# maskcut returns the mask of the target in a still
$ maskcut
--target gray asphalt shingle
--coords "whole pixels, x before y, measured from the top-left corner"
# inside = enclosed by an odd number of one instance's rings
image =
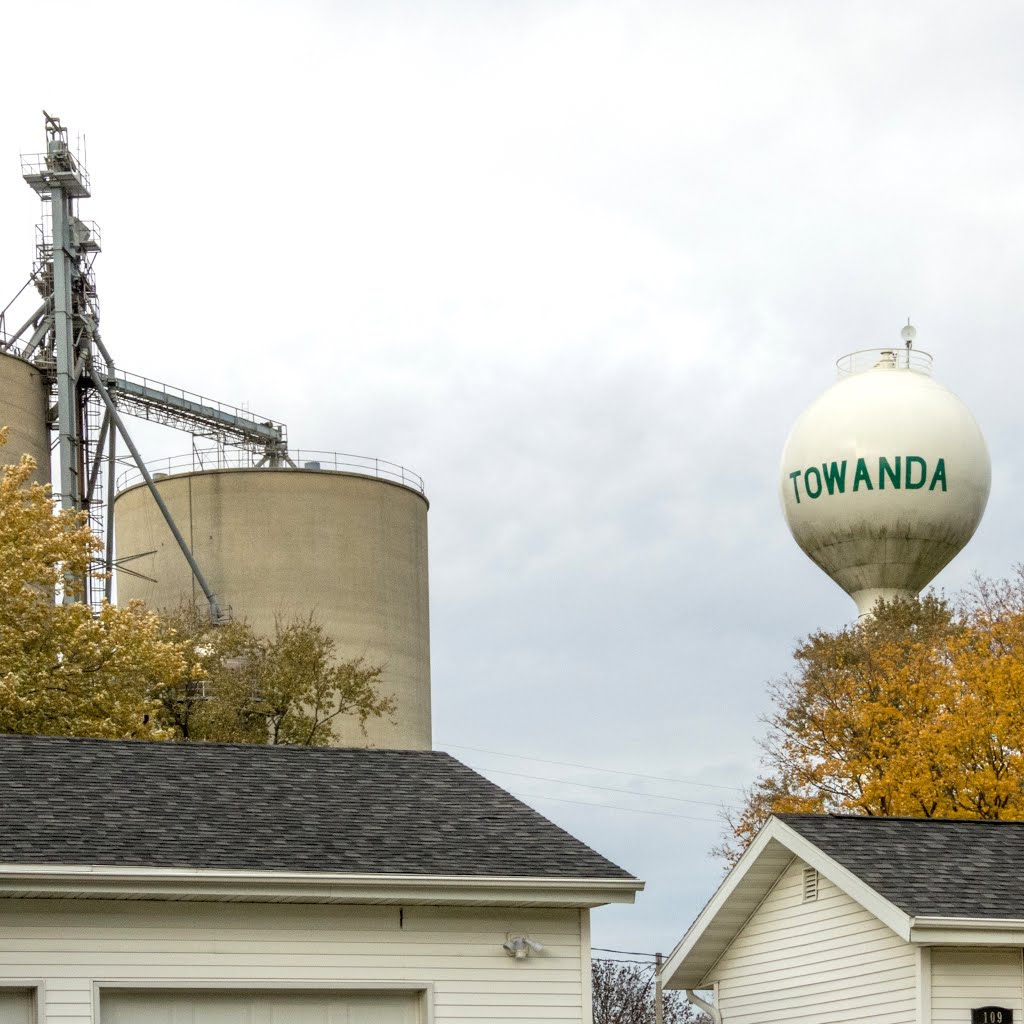
[[[934,819],[828,815],[781,814],[777,817],[910,916],[1024,919],[1024,822],[963,819]]]
[[[629,878],[634,877],[445,752],[166,743],[0,735],[0,863],[214,868],[362,873],[571,878]]]

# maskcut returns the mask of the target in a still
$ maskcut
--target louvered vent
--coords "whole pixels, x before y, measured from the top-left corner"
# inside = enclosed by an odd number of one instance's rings
[[[819,884],[818,872],[815,868],[807,867],[803,871],[803,902],[807,902],[816,900],[818,896],[818,882]]]

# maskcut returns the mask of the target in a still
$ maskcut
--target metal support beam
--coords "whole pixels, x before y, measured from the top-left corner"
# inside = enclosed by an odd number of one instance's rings
[[[96,443],[96,449],[86,488],[86,500],[90,505],[93,501],[101,463],[104,455],[104,447],[110,423],[109,413],[105,413],[101,426],[100,433]]]
[[[57,367],[58,416],[59,443],[58,448],[60,493],[62,508],[78,508],[82,492],[79,486],[80,448],[80,422],[77,395],[77,378],[72,317],[72,264],[69,233],[70,199],[63,188],[53,185],[51,189],[53,291],[55,356]]]
[[[21,355],[23,359],[28,360],[32,357],[36,350],[44,339],[51,326],[49,319],[44,317],[43,321],[39,324]]]
[[[6,350],[11,348],[29,328],[34,328],[37,324],[39,318],[45,316],[48,310],[51,301],[47,298],[24,324],[6,340],[0,343],[0,350]]]
[[[183,536],[178,528],[168,507],[160,494],[146,465],[133,441],[127,431],[110,394],[91,364],[88,370],[90,378],[106,407],[109,415],[129,450],[152,496],[209,604],[211,621],[216,624],[221,621],[222,613],[216,596],[210,587]]]
[[[116,444],[117,430],[111,429],[109,433],[108,444],[108,470],[106,498],[105,584],[104,588],[105,598],[108,603],[112,603],[113,589],[114,526],[114,495],[116,471]]]

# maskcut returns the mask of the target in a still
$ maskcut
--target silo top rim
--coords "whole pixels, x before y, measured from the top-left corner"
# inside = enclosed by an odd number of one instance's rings
[[[897,347],[887,347],[858,350],[843,356],[836,362],[838,378],[842,379],[857,374],[874,371],[883,372],[897,370],[914,372],[928,376],[932,376],[933,360],[932,355],[922,350]]]
[[[372,478],[416,492],[425,499],[425,486],[422,477],[406,467],[378,458],[333,452],[297,450],[276,451],[274,461],[248,449],[227,447],[215,449],[200,450],[160,460],[147,461],[146,468],[156,478],[197,473],[248,470],[334,473],[342,475]],[[137,467],[131,465],[116,481],[115,494],[142,483],[143,475]]]

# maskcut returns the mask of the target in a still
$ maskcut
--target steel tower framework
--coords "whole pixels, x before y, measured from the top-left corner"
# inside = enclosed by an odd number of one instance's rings
[[[85,581],[81,595],[66,595],[64,600],[110,601],[113,569],[113,504],[118,434],[129,451],[209,603],[211,617],[216,623],[224,618],[223,611],[157,488],[124,422],[124,414],[141,417],[215,441],[220,446],[240,447],[253,453],[264,466],[293,465],[288,455],[285,424],[118,370],[99,333],[99,305],[92,263],[102,247],[96,224],[78,219],[78,201],[90,197],[90,180],[82,159],[71,151],[66,127],[45,111],[46,152],[22,156],[22,175],[43,201],[43,218],[37,230],[36,258],[30,278],[15,298],[34,285],[42,300],[32,315],[8,334],[5,317],[14,300],[0,313],[0,350],[33,363],[45,377],[53,400],[48,415],[56,456],[58,493],[62,508],[85,511],[95,532],[105,537],[105,558]]]

